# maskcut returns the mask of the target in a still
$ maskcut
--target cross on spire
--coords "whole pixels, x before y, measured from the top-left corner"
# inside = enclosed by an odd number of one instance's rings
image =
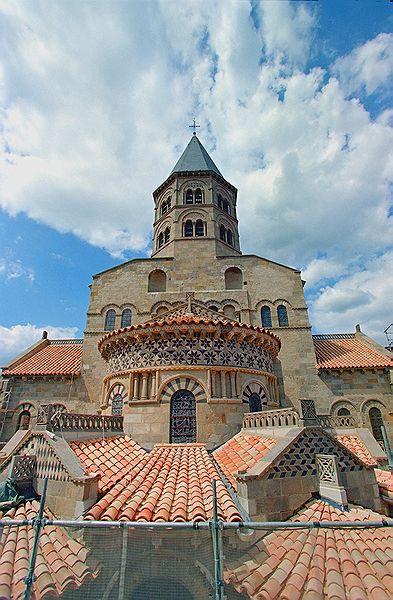
[[[194,117],[193,121],[193,125],[190,125],[189,128],[193,128],[193,135],[196,135],[196,128],[201,127],[198,125],[196,125],[196,121]]]

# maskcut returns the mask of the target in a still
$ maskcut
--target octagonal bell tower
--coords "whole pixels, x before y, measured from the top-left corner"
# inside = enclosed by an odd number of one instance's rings
[[[155,206],[154,236],[152,258],[166,258],[195,253],[211,256],[234,256],[241,255],[236,211],[237,189],[224,178],[194,132],[193,136],[169,176],[153,194]]]

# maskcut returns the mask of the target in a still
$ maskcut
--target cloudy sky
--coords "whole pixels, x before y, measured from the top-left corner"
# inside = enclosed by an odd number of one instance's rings
[[[40,337],[43,327],[54,337],[82,337],[91,275],[133,257],[150,255],[152,212],[151,192],[167,177],[190,136],[189,126],[194,115],[201,126],[198,135],[225,177],[239,189],[238,212],[243,253],[254,253],[302,269],[314,332],[352,331],[359,322],[364,332],[384,343],[384,330],[393,320],[392,233],[393,129],[393,5],[387,0],[322,0],[318,1],[252,0],[135,0],[125,1],[88,0],[1,1],[1,67],[0,316],[0,365]]]

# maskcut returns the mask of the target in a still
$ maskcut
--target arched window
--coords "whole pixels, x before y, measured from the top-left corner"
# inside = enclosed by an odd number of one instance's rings
[[[224,199],[223,204],[223,209],[226,213],[230,214],[230,207],[229,203],[227,199]]]
[[[158,237],[158,246],[159,248],[163,246],[164,242],[164,236],[163,232],[160,232],[159,236]]]
[[[217,203],[219,208],[222,208],[223,204],[222,196],[219,194],[218,193],[217,199]]]
[[[170,229],[171,228],[167,227],[164,232],[164,243],[165,243],[169,242],[170,238]]]
[[[225,273],[225,289],[230,290],[238,289],[242,289],[242,272],[239,268],[235,267],[230,267],[232,268],[227,269]]]
[[[166,275],[164,271],[159,270],[155,270],[149,274],[148,283],[148,292],[166,292]]]
[[[218,307],[215,305],[210,305],[208,308],[213,311],[216,312],[218,312]]]
[[[223,309],[224,315],[231,319],[236,319],[236,310],[234,306],[227,304],[229,305],[225,305]]]
[[[226,242],[226,230],[224,226],[225,225],[221,225],[220,228],[220,240]]]
[[[248,399],[249,405],[249,411],[252,412],[258,412],[262,411],[262,401],[260,395],[256,393],[252,393],[249,397]]]
[[[112,331],[115,327],[115,321],[116,315],[115,310],[111,309],[106,312],[106,314],[104,328],[105,331]]]
[[[378,408],[374,407],[369,410],[369,416],[372,430],[374,437],[378,442],[383,441],[381,426],[383,425],[383,420],[381,411]]]
[[[197,188],[195,192],[195,204],[201,204],[202,202],[202,198],[203,198],[202,194],[202,190],[199,188]]]
[[[202,220],[198,219],[196,222],[195,227],[195,235],[198,237],[204,236],[204,224]]]
[[[227,243],[232,246],[233,246],[233,235],[231,231],[231,230],[228,229],[227,232]]]
[[[196,442],[196,403],[194,395],[189,390],[179,390],[173,394],[171,399],[170,414],[170,443],[191,443]]]
[[[23,410],[20,414],[18,420],[17,429],[20,430],[25,430],[29,429],[31,419],[31,415],[29,410]]]
[[[289,323],[288,322],[287,308],[283,305],[279,305],[277,308],[277,313],[279,325],[281,327],[288,327]]]
[[[170,196],[164,201],[163,202],[161,208],[161,215],[165,214],[166,213],[170,210],[171,206],[171,196]]]
[[[193,224],[191,220],[187,220],[185,223],[184,228],[184,236],[187,237],[192,237],[193,235]]]
[[[121,327],[127,327],[131,326],[132,318],[132,313],[130,309],[128,308],[126,309],[124,309],[121,316]]]
[[[271,311],[270,307],[265,305],[266,306],[262,306],[261,311],[261,319],[262,327],[266,327],[268,328],[272,327]]]
[[[123,398],[120,394],[116,394],[113,398],[112,400],[112,404],[111,411],[112,415],[117,416],[122,415],[123,411]]]
[[[343,407],[337,411],[337,415],[340,416],[350,416],[351,413],[350,412],[347,408]]]
[[[193,204],[193,193],[191,189],[187,189],[185,197],[185,203],[188,204]]]

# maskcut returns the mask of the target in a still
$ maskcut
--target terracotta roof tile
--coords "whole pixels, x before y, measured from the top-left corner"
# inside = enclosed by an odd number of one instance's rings
[[[272,449],[277,442],[276,438],[251,435],[240,432],[228,441],[222,446],[213,452],[213,456],[222,471],[235,490],[237,489],[236,481],[234,474],[240,471],[245,471],[251,468]]]
[[[375,469],[375,473],[376,477],[381,493],[390,497],[393,498],[393,472],[389,471],[385,471],[380,469]]]
[[[119,436],[121,437],[70,442],[70,446],[84,466],[86,474],[91,474],[95,472],[100,474],[99,487],[99,493],[104,494],[127,474],[133,467],[137,466],[142,459],[149,456],[147,452],[140,447],[137,443],[127,436]]]
[[[232,565],[228,565],[224,575],[225,583],[231,583],[237,591],[253,599],[276,599],[296,600],[300,599],[315,600],[323,598],[330,600],[390,599],[393,594],[393,529],[337,529],[279,530],[263,536],[241,557]],[[367,509],[355,506],[348,512],[343,512],[323,501],[313,501],[292,520],[301,521],[382,521],[382,516]]]
[[[363,441],[359,437],[355,435],[337,435],[336,439],[341,443],[366,464],[370,466],[377,466],[377,462],[375,458],[371,455]]]
[[[139,462],[135,464],[124,478],[120,481],[99,501],[88,511],[86,518],[95,520],[196,521],[209,519],[212,515],[212,480],[217,479],[217,496],[219,517],[224,520],[233,521],[240,521],[241,517],[203,444],[164,444],[155,446],[151,453],[146,453]]]
[[[81,371],[82,351],[82,340],[54,340],[48,345],[38,351],[15,366],[8,369],[4,369],[2,373],[4,375],[79,375]]]
[[[33,583],[32,598],[39,600],[48,596],[59,596],[68,589],[79,588],[86,580],[95,578],[98,573],[98,566],[89,560],[86,548],[80,543],[68,536],[64,529],[48,525],[43,528],[40,535],[35,574],[37,578]],[[24,598],[25,588],[24,578],[27,574],[32,550],[35,530],[32,526],[8,527],[2,527],[0,542],[0,598],[10,598],[17,600]],[[37,517],[39,505],[37,501],[29,501],[24,505],[11,509],[5,514],[0,513],[0,518],[21,519],[32,519]]]
[[[338,334],[329,336],[313,336],[314,345],[317,361],[317,369],[324,369],[370,368],[393,367],[393,359],[384,355],[361,341],[350,334],[343,334],[342,338]]]

